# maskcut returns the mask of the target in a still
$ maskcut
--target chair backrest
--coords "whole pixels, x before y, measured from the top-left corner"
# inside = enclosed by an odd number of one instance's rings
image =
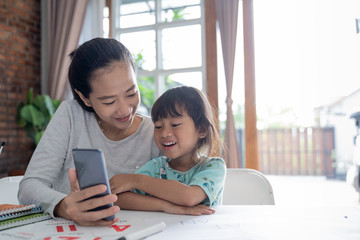
[[[0,191],[3,196],[1,196],[1,200],[0,204],[19,204],[17,197],[18,190],[19,188],[19,184],[23,177],[24,176],[13,176],[11,177],[5,177],[0,179]]]
[[[273,205],[275,204],[273,191],[270,183],[264,175],[260,172],[252,169],[240,168],[228,168],[227,171],[224,188],[223,197],[223,205]]]

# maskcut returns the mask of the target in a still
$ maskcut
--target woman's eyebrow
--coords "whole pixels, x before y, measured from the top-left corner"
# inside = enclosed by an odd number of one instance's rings
[[[104,96],[96,98],[99,100],[105,100],[110,99],[116,97],[115,95],[113,96]]]
[[[108,95],[110,96],[104,96],[96,98],[99,100],[105,100],[110,99],[116,97],[115,95]],[[128,89],[125,91],[127,93],[131,91],[136,88],[136,85],[135,84],[133,85]]]
[[[126,94],[127,93],[133,90],[134,88],[135,90],[136,85],[135,84],[133,85],[128,89],[126,90]]]

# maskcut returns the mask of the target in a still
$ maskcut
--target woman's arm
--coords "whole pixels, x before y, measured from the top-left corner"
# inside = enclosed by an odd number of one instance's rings
[[[124,192],[118,195],[118,200],[114,203],[122,209],[132,210],[151,211],[160,211],[171,214],[192,215],[198,216],[201,215],[207,215],[212,214],[216,211],[205,205],[198,205],[190,207],[180,206],[158,198],[154,197],[131,192]]]
[[[189,186],[185,184],[175,181],[163,179],[160,179],[141,174],[117,174],[110,180],[110,184],[112,193],[116,194],[131,190],[132,189],[137,189],[156,197],[178,205],[190,207],[195,206],[202,202],[207,196],[203,190],[203,189],[198,186]]]
[[[67,173],[62,169],[67,166],[66,156],[70,134],[68,130],[70,127],[70,116],[67,102],[63,102],[57,110],[48,125],[40,141],[35,150],[27,167],[25,175],[19,185],[18,199],[20,204],[29,204],[34,203],[38,206],[41,206],[44,211],[50,213],[53,217],[54,206],[67,195],[69,188]],[[60,184],[57,184],[65,187],[61,190],[55,186],[57,178]]]

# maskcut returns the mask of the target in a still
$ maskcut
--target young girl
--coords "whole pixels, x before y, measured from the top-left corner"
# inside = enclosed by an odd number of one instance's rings
[[[154,124],[154,138],[158,147],[166,155],[150,160],[133,174],[116,175],[110,182],[112,192],[116,194],[135,189],[151,197],[161,199],[180,206],[194,207],[191,213],[184,210],[183,214],[197,215],[214,213],[212,209],[205,206],[212,206],[221,204],[223,187],[226,171],[226,166],[224,160],[218,157],[211,157],[220,144],[219,135],[213,119],[211,108],[205,96],[195,88],[183,86],[171,89],[166,92],[155,102],[151,113]],[[141,210],[153,210],[151,203],[144,205],[121,198],[116,202],[121,208]]]

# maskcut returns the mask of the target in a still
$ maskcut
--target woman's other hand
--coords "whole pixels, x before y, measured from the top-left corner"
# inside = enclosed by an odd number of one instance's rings
[[[116,174],[111,178],[109,182],[112,194],[119,194],[128,191],[132,190],[137,179],[137,174]]]

